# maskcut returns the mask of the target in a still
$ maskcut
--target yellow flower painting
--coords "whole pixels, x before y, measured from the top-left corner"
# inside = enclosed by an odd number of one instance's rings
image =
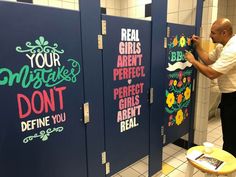
[[[166,100],[166,104],[167,104],[169,108],[174,104],[175,100],[174,93],[172,92],[173,93],[169,93]]]
[[[186,89],[184,93],[185,99],[188,100],[189,99],[191,94],[191,89],[190,91],[189,87],[186,87]]]
[[[183,119],[183,112],[181,108],[179,111],[178,109],[178,111],[175,118],[176,118],[176,124],[179,125],[182,123]]]

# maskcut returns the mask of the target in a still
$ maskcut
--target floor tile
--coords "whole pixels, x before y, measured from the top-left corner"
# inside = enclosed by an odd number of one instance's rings
[[[180,160],[173,157],[169,157],[171,158],[166,159],[164,162],[174,167],[175,168],[176,168],[183,164],[183,161]]]
[[[206,136],[210,136],[217,139],[218,138],[221,136],[218,134],[216,134],[212,132],[211,132]]]
[[[148,164],[149,157],[147,156],[142,159],[140,160],[142,161],[147,164]]]
[[[131,168],[135,170],[141,174],[142,174],[148,171],[148,165],[145,163],[141,161],[138,162],[131,166]]]
[[[183,150],[182,149],[182,148],[174,144],[169,144],[168,147],[169,147],[176,150],[177,151]]]
[[[173,149],[167,145],[167,147],[166,145],[163,149],[163,152],[167,154],[172,156],[173,155],[178,151],[174,149]]]
[[[164,175],[168,175],[170,173],[174,170],[176,169],[172,166],[168,164],[163,162],[162,165],[162,172]]]
[[[125,177],[137,177],[141,175],[140,173],[139,173],[135,170],[131,168],[128,168],[124,170],[120,172],[119,171],[120,176]]]
[[[169,174],[168,173],[168,177],[185,177],[185,173],[181,171],[180,171],[177,169],[175,170]]]
[[[168,154],[167,154],[164,152],[163,151],[162,157],[162,161],[166,160],[168,158],[172,156]]]
[[[118,174],[114,174],[116,175],[112,175],[111,177],[122,177]]]
[[[175,154],[174,155],[175,159],[176,157],[177,159],[183,161],[181,162],[186,162],[187,160],[186,155],[186,151],[187,150],[183,149],[181,150]]]

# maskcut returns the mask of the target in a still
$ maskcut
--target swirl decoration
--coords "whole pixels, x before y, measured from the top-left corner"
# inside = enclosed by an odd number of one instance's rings
[[[64,52],[63,48],[62,50],[58,50],[57,47],[58,49],[58,44],[56,43],[53,44],[53,46],[49,46],[49,42],[42,36],[40,36],[38,40],[37,38],[35,41],[35,44],[33,44],[30,42],[26,42],[26,47],[29,49],[22,49],[22,47],[18,46],[16,47],[16,51],[20,53],[30,53],[34,54],[37,53],[54,53],[63,54]]]
[[[36,133],[33,135],[27,137],[23,139],[23,143],[25,143],[25,144],[29,142],[35,140],[33,139],[39,138],[43,141],[47,141],[49,137],[52,133],[62,132],[64,128],[62,127],[58,127],[56,128],[52,128],[54,129],[48,128],[45,132],[45,130],[40,131],[38,135],[38,133]]]

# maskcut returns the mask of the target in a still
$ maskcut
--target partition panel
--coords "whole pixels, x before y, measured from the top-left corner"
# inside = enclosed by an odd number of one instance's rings
[[[148,96],[150,85],[150,55],[151,33],[151,24],[147,21],[123,18],[117,17],[103,16],[103,20],[106,20],[107,33],[104,37],[103,56],[104,97],[105,129],[105,146],[107,154],[107,161],[110,163],[111,175],[145,156],[149,154],[149,96]]]
[[[187,61],[184,57],[185,52],[193,52],[191,37],[194,33],[195,28],[192,26],[175,24],[167,23],[168,33],[167,44],[166,67],[166,79],[165,102],[165,109],[164,124],[165,128],[164,133],[164,144],[172,143],[184,135],[189,132],[191,124],[191,119],[193,119],[192,110],[192,93],[193,87],[194,73],[193,75],[194,69],[192,64]]]

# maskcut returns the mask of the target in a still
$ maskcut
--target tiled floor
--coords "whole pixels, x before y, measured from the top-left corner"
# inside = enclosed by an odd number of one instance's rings
[[[184,177],[185,175],[186,167],[187,165],[187,161],[185,156],[186,150],[177,146],[173,144],[168,144],[170,145],[165,146],[163,150],[163,155],[162,172],[159,174],[154,176],[157,177]],[[111,177],[148,177],[148,157],[145,157],[145,158],[130,166],[116,174]],[[220,118],[212,118],[209,122],[208,126],[208,130],[207,141],[211,142],[212,143],[217,147],[221,148],[222,146],[222,135]],[[195,169],[193,177],[204,177],[203,173]]]

